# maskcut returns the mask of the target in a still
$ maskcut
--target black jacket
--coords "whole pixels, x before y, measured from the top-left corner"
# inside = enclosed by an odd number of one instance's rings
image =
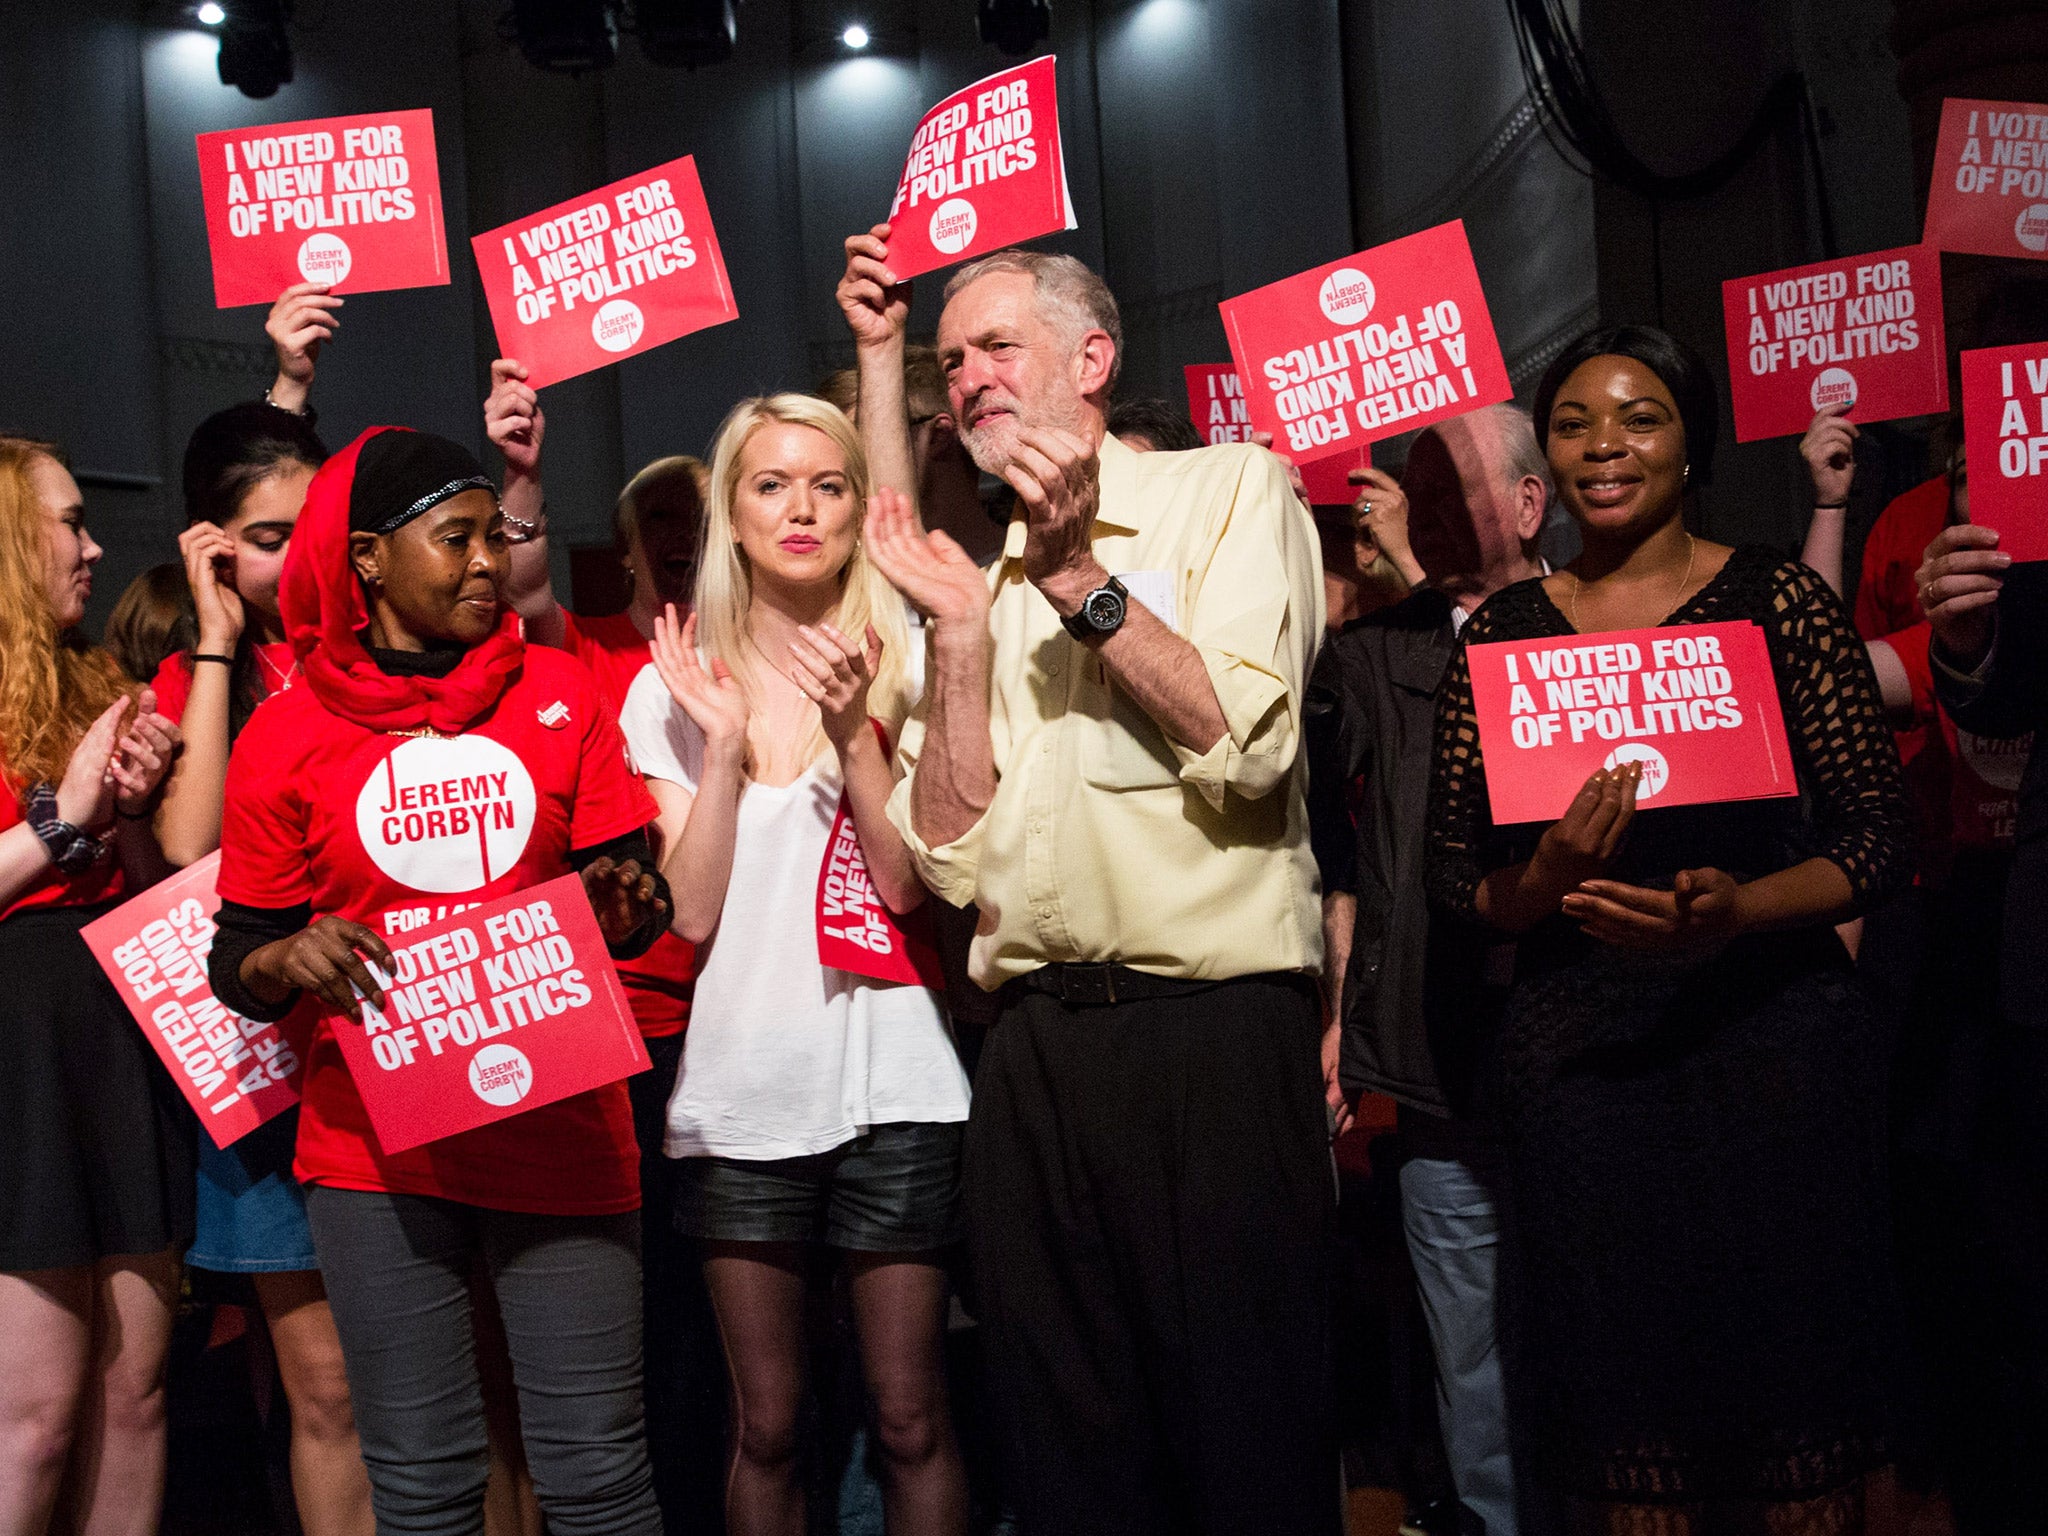
[[[1432,921],[1422,885],[1436,700],[1457,645],[1448,597],[1423,587],[1398,604],[1355,622],[1324,643],[1307,693],[1305,711],[1311,835],[1325,893],[1348,892],[1357,898],[1357,917],[1342,1001],[1341,1081],[1349,1090],[1373,1090],[1439,1116],[1470,1112],[1478,1063],[1490,1040],[1497,1001],[1483,984],[1487,939],[1442,917]]]
[[[1961,729],[2000,740],[2048,730],[2048,563],[2027,563],[2010,568],[1997,607],[1997,641],[1980,685],[1963,682],[1943,669],[1938,648],[1933,655],[1936,692]],[[2048,735],[2041,735],[2024,769],[2018,792],[2013,859],[2006,894],[2000,982],[2001,1010],[2011,1023],[2048,1031],[2048,751],[2040,750]]]

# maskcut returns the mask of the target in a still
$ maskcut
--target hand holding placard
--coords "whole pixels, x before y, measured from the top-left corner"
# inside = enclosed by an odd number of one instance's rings
[[[1510,398],[1512,392],[1461,222],[1454,221],[1383,245],[1226,301],[1220,307],[1237,374],[1244,384],[1252,427],[1273,434],[1276,448],[1303,465],[1313,500],[1350,501],[1342,473],[1327,492],[1319,492],[1310,464],[1348,457],[1342,468],[1361,467],[1358,450],[1367,443]]]
[[[693,158],[688,155],[477,236],[471,240],[502,356],[517,359],[527,368],[526,382],[535,390],[654,348],[700,329],[737,318],[737,310]]]
[[[996,73],[947,97],[919,123],[890,210],[890,269],[898,282],[1039,236],[1075,227],[1064,165],[1057,106],[1055,59],[1047,55]]]
[[[1493,820],[1503,825],[1565,817],[1598,771],[1636,768],[1638,801],[1666,806],[1794,795],[1798,790],[1763,631],[1751,622],[1726,622],[1469,645],[1466,650]]]
[[[217,930],[212,918],[219,904],[214,885],[219,859],[217,852],[181,871],[84,927],[82,937],[214,1144],[223,1148],[298,1103],[302,1053],[281,1024],[253,1021],[227,1010],[212,994],[206,967]]]
[[[1967,351],[1960,356],[1971,522],[1999,530],[2002,548],[2015,562],[2048,559],[2048,340],[2015,346]]]
[[[622,1079],[650,1064],[627,1007],[581,876],[566,875],[406,933],[360,1010],[363,1023],[334,1022],[335,1036],[384,1152],[394,1153],[518,1114]]]
[[[1941,250],[2010,257],[2048,258],[2048,105],[1949,98],[1944,102],[1931,179],[1923,237],[1927,244]]]
[[[1815,412],[1838,407],[1862,423],[1945,411],[1948,405],[1939,257],[1930,246],[1913,246],[1729,280],[1723,284],[1725,332],[1738,441],[1749,441],[1801,431]]]
[[[432,115],[427,109],[331,118],[199,134],[196,140],[218,307],[270,302],[291,284],[303,281],[352,292],[447,284],[449,280]]]

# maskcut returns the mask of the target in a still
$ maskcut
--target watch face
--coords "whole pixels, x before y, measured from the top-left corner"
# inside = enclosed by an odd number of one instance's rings
[[[1105,633],[1112,632],[1119,627],[1125,615],[1125,602],[1122,596],[1110,589],[1104,588],[1091,593],[1086,600],[1082,609],[1082,616],[1092,629]]]

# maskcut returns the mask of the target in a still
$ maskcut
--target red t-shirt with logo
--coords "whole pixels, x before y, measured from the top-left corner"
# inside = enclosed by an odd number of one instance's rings
[[[156,694],[158,711],[174,722],[180,722],[188,703],[197,665],[187,653],[177,652],[165,658],[150,685]],[[265,683],[266,694],[283,691],[297,684],[299,675],[296,659],[288,642],[278,641],[254,645],[259,675]]]
[[[529,646],[522,669],[490,712],[458,738],[378,732],[329,713],[310,687],[297,686],[266,701],[241,733],[229,764],[218,891],[223,899],[270,910],[310,902],[316,915],[337,914],[393,938],[448,914],[566,874],[568,853],[641,829],[655,816],[651,799],[627,766],[623,738],[588,672],[564,652]],[[305,1071],[295,1173],[307,1184],[438,1197],[494,1209],[553,1214],[610,1214],[638,1207],[638,1157],[626,1088],[621,1082],[393,1156],[381,1150],[333,1033],[355,1025],[322,1008]]]
[[[695,974],[695,949],[689,942],[669,931],[642,956],[617,967],[631,1010],[644,1038],[653,1039],[681,1033],[688,1021]],[[633,682],[650,660],[649,645],[628,614],[582,617],[565,612],[566,648],[588,667],[615,722]]]

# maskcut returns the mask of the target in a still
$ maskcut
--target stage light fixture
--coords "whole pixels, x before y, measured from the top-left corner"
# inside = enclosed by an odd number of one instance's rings
[[[542,70],[575,74],[610,67],[617,55],[617,20],[613,0],[515,0],[500,26],[511,34],[527,61]]]
[[[977,0],[977,28],[982,41],[1009,55],[1021,57],[1049,38],[1051,23],[1051,0]]]
[[[867,28],[861,24],[855,23],[846,27],[841,36],[841,41],[848,49],[858,51],[867,48],[871,39]]]
[[[220,26],[227,16],[221,5],[211,0],[207,0],[196,8],[195,15],[200,24],[209,27]]]
[[[294,61],[286,29],[291,7],[285,0],[233,0],[232,8],[218,4],[212,8],[220,13],[217,71],[221,84],[233,86],[252,99],[265,99],[274,95],[281,85],[293,81]]]
[[[631,14],[644,56],[657,66],[693,69],[722,62],[732,55],[736,40],[736,8],[733,0],[635,0]]]

